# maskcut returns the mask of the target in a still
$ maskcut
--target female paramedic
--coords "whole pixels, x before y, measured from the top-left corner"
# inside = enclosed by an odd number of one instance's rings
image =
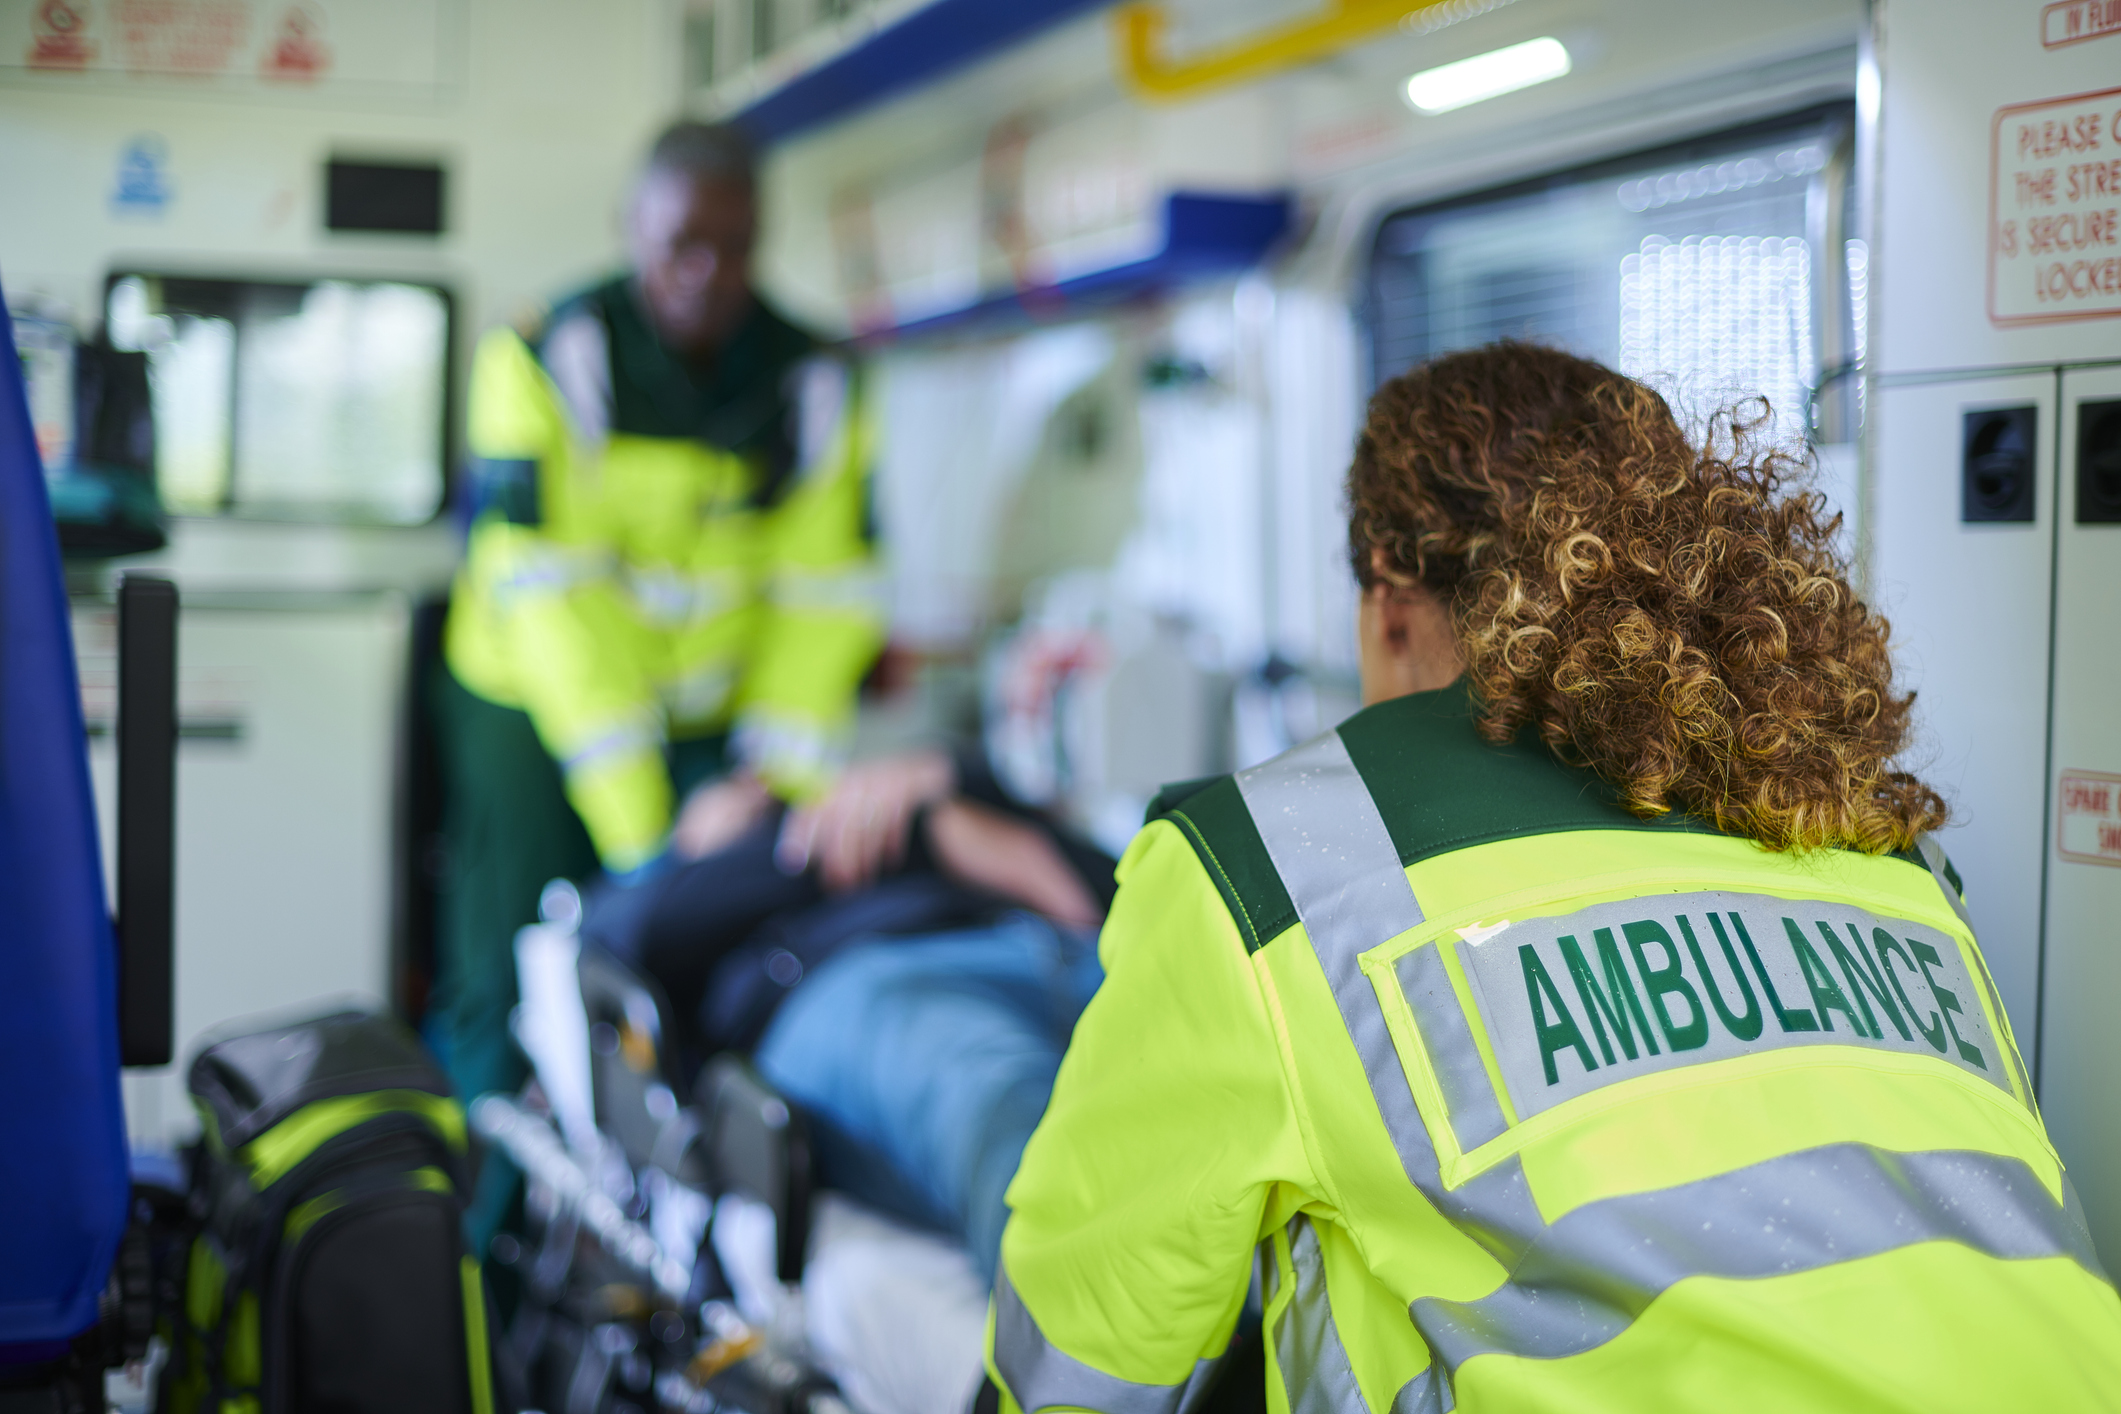
[[[990,1369],[1006,1408],[1165,1412],[1187,1406],[1232,1338],[1259,1253],[1270,1408],[1307,1411],[2112,1410],[2121,1390],[2121,1313],[2042,1124],[1949,866],[1927,836],[1946,814],[1937,793],[1891,764],[1907,739],[1911,699],[1893,690],[1885,622],[1852,592],[1821,500],[1784,485],[1794,466],[1758,441],[1761,422],[1727,415],[1696,448],[1657,394],[1596,364],[1537,346],[1503,344],[1439,359],[1380,388],[1348,478],[1365,710],[1309,744],[1168,803],[1130,849],[1100,949],[1108,979],[1084,1015],[1012,1189],[991,1326]]]

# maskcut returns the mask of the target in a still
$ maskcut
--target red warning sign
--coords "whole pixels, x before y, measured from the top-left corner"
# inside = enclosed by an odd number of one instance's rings
[[[89,32],[87,6],[83,3],[68,4],[67,0],[43,0],[32,16],[32,44],[26,56],[27,67],[42,70],[80,71],[96,56],[96,45]]]
[[[2121,867],[2121,775],[2084,771],[2064,771],[2059,780],[2058,850],[2064,859]]]
[[[112,0],[112,21],[125,67],[137,73],[209,76],[225,71],[231,58],[249,42],[253,17],[251,0]]]
[[[282,17],[277,31],[261,62],[261,71],[266,78],[300,82],[313,82],[330,67],[330,49],[323,39],[324,19],[321,11],[314,5],[302,3],[289,6]]]
[[[2121,88],[2104,91],[2005,107],[1997,111],[1993,123],[1988,307],[1991,321],[2000,327],[2121,316]]]
[[[2045,6],[2042,15],[2042,42],[2045,47],[2055,48],[2121,32],[2121,0],[2060,0]]]

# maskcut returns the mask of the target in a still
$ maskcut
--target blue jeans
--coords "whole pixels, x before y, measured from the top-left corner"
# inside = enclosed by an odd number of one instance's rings
[[[754,1054],[761,1073],[809,1115],[820,1181],[894,1215],[960,1237],[988,1280],[994,1276],[1007,1209],[1002,1197],[1045,1107],[1074,1023],[1102,979],[1092,935],[1079,935],[1030,914],[1016,914],[991,927],[911,939],[885,939],[846,950],[818,969],[783,1004]]]

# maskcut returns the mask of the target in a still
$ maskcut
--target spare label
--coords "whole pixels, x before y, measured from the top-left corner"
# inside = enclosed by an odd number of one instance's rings
[[[2063,859],[2121,867],[2121,776],[2087,771],[2065,771],[2060,775],[2057,844]]]

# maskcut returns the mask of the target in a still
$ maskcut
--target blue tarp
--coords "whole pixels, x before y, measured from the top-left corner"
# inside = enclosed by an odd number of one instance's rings
[[[60,556],[9,320],[0,299],[0,1363],[48,1358],[92,1324],[128,1215],[129,1185],[116,1018],[116,953],[104,893],[83,722]]]

